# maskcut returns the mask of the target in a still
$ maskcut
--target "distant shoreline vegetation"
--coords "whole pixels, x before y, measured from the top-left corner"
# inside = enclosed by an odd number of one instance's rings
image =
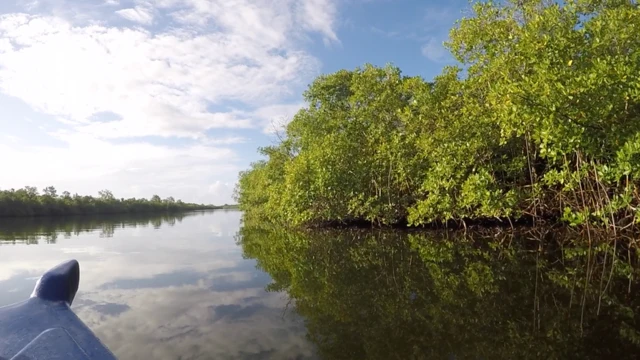
[[[471,15],[459,21],[451,31],[447,47],[460,65],[447,67],[432,81],[402,75],[399,68],[389,65],[383,68],[370,65],[317,77],[303,95],[307,105],[294,116],[277,144],[259,149],[265,159],[252,164],[249,170],[241,172],[235,195],[242,211],[251,216],[293,226],[366,222],[377,225],[423,226],[453,222],[459,224],[498,222],[507,227],[521,221],[557,223],[579,226],[597,225],[614,231],[635,230],[640,221],[640,35],[640,7],[632,1],[568,1],[563,3],[512,0],[504,2],[476,2]]]
[[[0,217],[60,216],[67,215],[110,214],[132,213],[177,212],[197,210],[222,209],[232,209],[238,207],[234,205],[211,205],[188,203],[170,197],[163,199],[156,195],[149,199],[141,198],[117,199],[110,190],[101,190],[98,197],[77,195],[72,195],[66,191],[59,194],[53,186],[45,188],[41,194],[36,187],[27,186],[21,189],[0,190]]]

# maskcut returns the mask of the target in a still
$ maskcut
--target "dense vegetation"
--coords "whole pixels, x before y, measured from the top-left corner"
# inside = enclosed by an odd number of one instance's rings
[[[580,234],[565,229],[548,233],[553,241],[540,241],[537,229],[525,232],[502,231],[470,234],[461,232],[404,232],[383,230],[295,231],[279,228],[268,229],[246,226],[241,229],[238,239],[246,257],[255,258],[259,268],[269,273],[272,279],[269,290],[286,292],[297,312],[304,317],[309,338],[316,344],[322,359],[635,359],[640,348],[640,323],[635,315],[640,311],[640,298],[632,295],[639,284],[637,257],[629,258],[626,248],[614,249],[610,242],[602,240],[597,247],[582,243],[577,246],[570,246]]]
[[[71,215],[125,213],[170,212],[222,208],[222,206],[217,206],[185,203],[172,197],[161,199],[157,194],[150,199],[116,199],[110,190],[99,191],[99,197],[83,196],[76,194],[72,195],[66,191],[59,195],[54,187],[46,187],[41,195],[36,187],[28,186],[22,189],[0,190],[0,217],[44,216],[53,215]]]
[[[249,170],[241,173],[236,195],[242,210],[265,219],[295,225],[329,221],[369,221],[374,223],[419,225],[450,220],[482,219],[557,219],[573,224],[598,224],[616,229],[633,226],[639,218],[640,150],[640,7],[631,0],[570,0],[559,3],[536,0],[511,0],[498,3],[482,2],[474,4],[472,17],[462,19],[451,31],[447,46],[459,64],[445,68],[432,82],[402,75],[399,69],[390,65],[382,68],[369,65],[350,71],[344,70],[317,78],[303,95],[308,105],[294,116],[278,144],[260,149],[266,159],[253,164]]]

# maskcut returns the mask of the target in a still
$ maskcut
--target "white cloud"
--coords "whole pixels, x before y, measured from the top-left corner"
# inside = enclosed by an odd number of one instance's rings
[[[428,59],[434,62],[441,62],[445,61],[449,58],[449,54],[448,50],[444,47],[443,42],[434,37],[430,37],[427,41],[422,47],[421,50],[422,54]]]
[[[302,7],[299,12],[298,17],[304,19],[303,22],[304,26],[307,30],[319,32],[324,35],[325,43],[338,42],[337,36],[333,30],[336,10],[335,4],[330,0],[308,0],[303,2]]]
[[[432,61],[438,63],[443,63],[452,60],[449,50],[444,47],[444,43],[448,38],[448,32],[455,24],[456,19],[459,18],[462,9],[450,6],[442,6],[438,7],[430,6],[425,9],[425,14],[420,24],[424,36],[420,36],[421,43],[423,42],[421,49],[423,56]]]
[[[4,134],[1,136],[3,137],[11,143],[16,144],[14,143],[18,143],[21,140],[20,137],[14,135]]]
[[[293,1],[269,1],[257,5],[247,0],[221,1],[186,0],[181,2],[163,0],[152,3],[138,3],[137,7],[117,10],[117,14],[137,23],[151,24],[155,5],[181,21],[212,22],[211,26],[195,31],[188,27],[155,33],[138,28],[119,28],[106,25],[75,26],[62,18],[21,14],[0,15],[0,91],[23,100],[40,111],[81,124],[78,130],[100,137],[159,135],[166,136],[195,136],[210,128],[251,126],[249,119],[238,117],[236,113],[213,113],[208,110],[209,104],[220,104],[228,100],[239,101],[249,107],[270,105],[296,93],[319,69],[319,62],[295,44],[301,30],[318,32],[331,41],[338,41],[334,30],[335,6],[327,0],[310,0],[301,5]],[[117,122],[85,124],[94,113],[111,111],[123,119]]]
[[[203,26],[212,23],[224,30],[261,43],[271,47],[280,47],[286,44],[291,45],[293,41],[305,36],[303,31],[320,33],[327,42],[340,42],[334,30],[337,14],[337,9],[335,1],[329,0],[265,0],[258,2],[250,0],[152,0],[158,7],[171,10],[171,14],[175,19],[184,23]]]
[[[68,145],[62,148],[11,146],[0,143],[5,161],[0,180],[2,187],[32,185],[43,186],[42,181],[82,193],[106,187],[123,196],[135,195],[137,189],[160,184],[174,196],[189,201],[215,201],[231,202],[230,193],[217,198],[207,190],[218,182],[232,184],[241,166],[232,151],[220,147],[248,141],[239,135],[209,138],[215,129],[256,129],[269,132],[273,121],[287,122],[301,104],[291,102],[320,70],[320,62],[305,50],[311,33],[319,34],[329,43],[339,42],[335,29],[337,10],[333,0],[267,0],[258,2],[247,0],[135,0],[133,4],[108,0],[92,7],[85,3],[65,0],[47,2],[50,14],[9,13],[0,15],[0,92],[23,101],[37,111],[58,121],[36,124]],[[188,147],[148,145],[134,139],[148,136],[197,139],[200,145]],[[25,113],[9,113],[2,116],[24,120]],[[110,120],[99,119],[99,113],[111,113]],[[113,143],[119,138],[129,138],[129,144]],[[122,27],[121,17],[130,20],[131,24]]]
[[[275,133],[284,129],[285,126],[291,121],[293,117],[299,110],[306,105],[303,103],[297,103],[298,104],[276,105],[266,106],[258,109],[251,113],[251,116],[257,119],[264,133],[271,134]]]
[[[215,181],[214,183],[210,184],[208,188],[208,192],[213,196],[219,196],[222,194],[231,194],[233,191],[236,183],[228,182]],[[221,201],[217,204],[228,204],[233,203],[233,201]]]
[[[38,0],[19,0],[18,3],[27,11],[31,11],[37,9],[40,4]]]
[[[152,24],[154,16],[152,7],[148,6],[136,6],[132,8],[123,9],[116,11],[116,14],[128,20],[145,25],[149,25]]]
[[[245,143],[249,140],[248,139],[243,137],[237,136],[230,136],[232,137],[214,138],[207,138],[201,141],[203,144],[215,146],[216,145],[223,145],[240,144]]]
[[[29,16],[21,14],[0,17],[0,30],[3,38],[21,46],[0,54],[0,90],[21,99],[41,111],[84,124],[96,112],[110,111],[122,117],[119,122],[84,125],[78,130],[103,137],[158,135],[169,136],[196,136],[206,129],[225,127],[249,127],[248,119],[237,118],[234,113],[222,114],[208,112],[208,104],[231,100],[240,101],[250,106],[269,103],[291,94],[293,89],[317,70],[318,61],[301,51],[284,49],[282,53],[273,53],[274,48],[259,41],[233,33],[194,34],[188,31],[175,31],[155,35],[140,29],[119,29],[100,26],[76,27],[57,18]]]
[[[238,163],[238,158],[232,150],[216,146],[199,144],[182,147],[159,146],[140,142],[123,144],[115,144],[76,133],[58,135],[67,143],[67,147],[40,147],[20,148],[13,144],[3,145],[0,141],[0,150],[5,168],[18,170],[0,172],[0,183],[3,188],[20,188],[28,184],[42,188],[53,184],[61,191],[66,190],[83,194],[96,194],[100,190],[106,188],[113,190],[116,197],[149,197],[157,192],[161,197],[171,196],[186,201],[212,203],[232,203],[231,190],[225,193],[211,193],[207,187],[218,178],[232,183],[241,167]],[[221,142],[231,143],[235,140],[217,139]],[[24,166],[24,164],[39,164],[36,166]]]

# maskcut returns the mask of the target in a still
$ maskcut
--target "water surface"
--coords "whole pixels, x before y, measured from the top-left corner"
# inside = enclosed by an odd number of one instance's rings
[[[72,308],[121,359],[474,359],[637,359],[640,349],[640,298],[637,294],[640,274],[636,249],[625,245],[634,238],[609,238],[606,234],[584,233],[560,229],[487,230],[466,233],[446,231],[406,232],[386,230],[294,231],[251,222],[242,223],[240,211],[211,211],[178,215],[13,219],[0,220],[0,306],[27,298],[41,272],[62,261],[75,257],[81,264],[81,286]]]
[[[288,300],[283,293],[268,293],[263,289],[271,280],[267,274],[256,269],[254,260],[244,259],[235,239],[240,223],[241,212],[220,210],[179,215],[113,216],[62,218],[0,219],[0,306],[24,300],[29,296],[37,279],[43,272],[61,262],[73,258],[80,262],[81,270],[80,288],[72,307],[78,315],[120,359],[225,359],[314,358],[314,348],[306,339],[302,321],[291,312],[283,313]]]
[[[612,239],[603,234],[585,234],[566,229],[521,229],[506,231],[498,229],[465,233],[446,231],[412,232],[357,230],[295,232],[263,226],[241,228],[240,240],[246,256],[257,259],[258,267],[268,272],[273,278],[270,289],[287,293],[294,301],[296,312],[305,318],[308,338],[316,345],[319,356],[324,359],[470,359],[638,359],[640,355],[640,306],[637,253],[623,244],[627,239]]]

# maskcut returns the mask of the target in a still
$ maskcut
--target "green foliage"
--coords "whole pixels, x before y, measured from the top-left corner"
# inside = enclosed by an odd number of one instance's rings
[[[108,190],[99,191],[99,197],[72,195],[65,190],[61,196],[57,196],[57,190],[52,186],[46,188],[41,196],[36,188],[27,186],[23,189],[0,190],[0,217],[15,217],[61,215],[73,215],[123,213],[164,212],[170,212],[209,209],[222,208],[218,206],[185,203],[180,200],[176,201],[172,197],[162,200],[156,194],[151,200],[143,199],[116,199],[112,192]]]
[[[526,241],[533,234],[501,231],[480,233],[372,231],[297,231],[269,226],[254,221],[241,228],[238,238],[245,257],[256,259],[258,267],[270,274],[273,282],[267,288],[272,291],[283,291],[292,301],[295,311],[304,317],[309,338],[316,344],[322,359],[634,359],[640,348],[640,323],[634,316],[640,309],[640,302],[630,291],[638,286],[637,254],[630,252],[633,259],[626,258],[628,249],[613,246],[603,238],[598,247],[565,245],[576,242],[570,232],[549,232],[554,242]],[[556,244],[565,244],[560,250]]]
[[[448,67],[429,84],[420,78],[403,76],[398,68],[391,66],[380,68],[369,65],[351,71],[343,70],[317,78],[304,94],[308,106],[293,117],[280,144],[260,150],[266,159],[253,164],[251,169],[241,173],[236,195],[241,209],[271,220],[296,225],[327,221],[364,220],[380,224],[406,223],[415,225],[454,219],[518,218],[524,216],[546,216],[578,223],[615,224],[618,219],[635,220],[639,202],[640,164],[640,36],[640,10],[634,2],[622,0],[572,0],[561,3],[534,0],[514,1],[475,3],[472,17],[462,19],[451,32],[448,46],[461,67]]]

